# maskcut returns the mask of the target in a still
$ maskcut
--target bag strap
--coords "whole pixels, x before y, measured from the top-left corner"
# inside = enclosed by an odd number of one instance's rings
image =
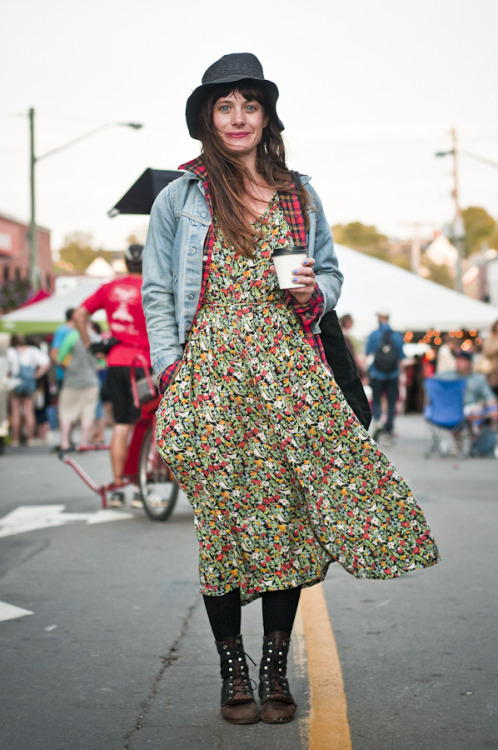
[[[296,170],[291,170],[291,173],[292,179],[297,190],[300,191],[302,187],[302,183],[300,175]]]
[[[151,397],[156,396],[156,389],[151,375],[147,361],[144,355],[138,353],[135,356],[130,367],[130,377],[133,397],[135,406],[139,409],[140,405],[135,369],[138,366],[143,368],[145,373],[145,377]]]

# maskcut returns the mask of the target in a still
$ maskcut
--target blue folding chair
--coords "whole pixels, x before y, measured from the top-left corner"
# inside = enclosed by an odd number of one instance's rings
[[[426,455],[427,459],[436,452],[441,456],[451,454],[465,457],[469,455],[471,438],[469,426],[465,418],[464,405],[465,379],[447,380],[433,377],[425,379],[426,404],[424,410],[424,416],[430,428],[430,444]]]

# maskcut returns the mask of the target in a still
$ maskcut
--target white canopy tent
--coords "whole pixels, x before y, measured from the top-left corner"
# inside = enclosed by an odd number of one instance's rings
[[[394,329],[402,331],[425,331],[431,328],[442,332],[460,328],[467,329],[475,328],[482,332],[488,330],[494,321],[498,320],[498,307],[479,301],[422,278],[406,270],[341,245],[335,245],[340,268],[344,276],[344,282],[337,310],[339,316],[350,313],[354,321],[354,334],[359,338],[363,338],[378,326],[376,312],[382,308],[388,308],[391,314],[390,323]]]
[[[6,332],[33,333],[49,333],[55,331],[58,326],[65,322],[65,313],[67,309],[77,307],[100,287],[104,281],[103,279],[93,279],[89,278],[65,293],[59,295],[55,294],[40,301],[20,308],[3,316],[0,320],[0,329]],[[106,321],[106,315],[104,311],[100,311],[91,317],[98,321]]]
[[[498,308],[471,298],[436,284],[391,264],[366,255],[341,245],[336,245],[340,268],[345,278],[341,295],[337,308],[338,315],[351,314],[354,320],[353,334],[362,339],[377,326],[376,311],[387,306],[391,313],[390,322],[393,328],[402,331],[425,331],[431,328],[446,331],[460,328],[487,331],[498,316]],[[65,294],[53,296],[5,315],[0,321],[0,328],[7,332],[14,331],[35,333],[53,331],[65,320],[65,310],[70,307],[76,307],[102,284],[104,280],[89,278]],[[105,312],[99,312],[94,316],[96,320],[105,321]]]

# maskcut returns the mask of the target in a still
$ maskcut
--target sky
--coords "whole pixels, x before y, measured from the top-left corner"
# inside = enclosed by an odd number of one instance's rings
[[[285,125],[284,135],[289,167],[312,176],[330,224],[361,221],[392,237],[430,236],[454,218],[452,157],[436,158],[434,152],[452,149],[450,130],[456,128],[460,206],[480,205],[498,219],[498,169],[478,161],[477,155],[498,163],[498,3],[488,0],[420,0],[416,2],[395,0],[307,0],[254,0],[245,4],[224,0],[145,0],[131,4],[116,0],[44,0],[20,0],[4,4],[2,14],[0,132],[0,213],[25,221],[29,220],[29,108],[35,109],[36,198],[38,224],[51,229],[53,250],[59,248],[67,234],[78,231],[92,235],[93,246],[116,250],[125,248],[129,234],[144,231],[146,216],[107,217],[107,213],[146,168],[171,169],[199,154],[200,144],[188,136],[184,114],[186,100],[211,62],[230,52],[254,52],[263,64],[265,76],[279,86],[278,114]],[[136,131],[116,123],[141,122],[144,128]],[[64,147],[68,140],[86,136],[74,146]],[[58,152],[41,159],[46,152],[62,147]]]

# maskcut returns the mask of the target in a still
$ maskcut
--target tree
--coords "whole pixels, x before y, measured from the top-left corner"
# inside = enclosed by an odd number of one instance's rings
[[[0,312],[5,313],[16,309],[25,303],[33,293],[28,279],[11,279],[4,282],[0,287]]]
[[[412,270],[411,258],[406,255],[397,255],[389,260],[395,265],[405,270],[410,271]]]
[[[113,253],[99,248],[92,247],[92,235],[84,232],[75,231],[66,236],[62,246],[59,250],[59,259],[54,265],[56,270],[83,273],[88,267],[97,257],[101,257],[110,262],[113,260]]]
[[[339,224],[332,227],[334,238],[336,242],[343,244],[356,250],[383,260],[389,261],[389,247],[387,235],[380,234],[374,226],[365,225],[358,221],[344,225]]]
[[[424,265],[428,271],[428,279],[447,288],[454,289],[454,278],[448,266],[443,264],[437,264],[425,258]]]
[[[466,257],[476,252],[480,252],[482,248],[483,243],[487,243],[491,247],[498,249],[498,229],[497,224],[494,218],[488,214],[484,208],[475,206],[470,206],[462,211],[465,230],[465,255]]]

